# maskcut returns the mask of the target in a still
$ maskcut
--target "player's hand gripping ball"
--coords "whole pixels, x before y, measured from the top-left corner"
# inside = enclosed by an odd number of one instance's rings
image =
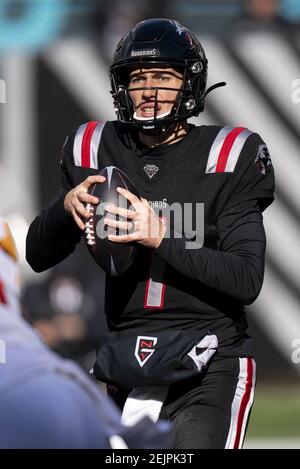
[[[97,264],[109,274],[113,276],[120,275],[125,272],[135,259],[138,247],[133,243],[115,243],[108,240],[108,234],[127,234],[128,230],[123,230],[110,227],[104,224],[104,218],[112,218],[118,221],[127,221],[123,217],[106,212],[105,206],[113,204],[120,208],[131,209],[129,201],[117,192],[117,186],[128,190],[139,197],[137,191],[127,176],[120,170],[112,165],[103,169],[99,174],[104,176],[107,180],[103,183],[95,183],[89,188],[88,193],[98,198],[100,202],[96,205],[92,204],[87,204],[86,208],[92,215],[86,223],[85,232],[85,240],[88,247]]]

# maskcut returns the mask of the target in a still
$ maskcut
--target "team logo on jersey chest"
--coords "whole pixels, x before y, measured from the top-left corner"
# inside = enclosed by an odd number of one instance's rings
[[[135,350],[135,356],[141,368],[142,367],[143,367],[147,361],[148,361],[155,351],[155,349],[154,348],[157,342],[158,338],[156,337],[142,336],[138,336],[137,338]]]
[[[159,167],[153,164],[146,164],[143,168],[145,172],[149,178],[150,179],[152,179],[155,174],[159,171]]]

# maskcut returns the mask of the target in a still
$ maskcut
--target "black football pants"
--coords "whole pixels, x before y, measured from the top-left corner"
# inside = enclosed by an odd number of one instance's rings
[[[160,418],[172,421],[174,426],[175,440],[175,449],[195,449],[242,448],[248,422],[254,397],[255,379],[255,362],[253,358],[227,357],[218,352],[213,358],[206,370],[197,377],[176,383],[170,386],[168,393],[160,414]],[[122,409],[129,391],[118,390],[110,385],[108,391],[110,395]]]

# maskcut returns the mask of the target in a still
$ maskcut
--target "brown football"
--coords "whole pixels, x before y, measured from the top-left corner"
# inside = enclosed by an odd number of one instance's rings
[[[99,266],[112,276],[120,275],[125,272],[134,260],[138,249],[134,243],[115,243],[108,240],[108,234],[123,234],[127,232],[106,226],[103,220],[105,216],[122,220],[128,220],[121,217],[105,212],[105,204],[113,204],[125,208],[129,208],[130,204],[128,200],[117,192],[117,187],[125,188],[139,197],[138,193],[134,186],[125,173],[113,166],[103,168],[99,174],[105,176],[106,180],[104,183],[96,183],[91,186],[88,192],[93,195],[99,198],[99,205],[87,204],[86,208],[93,214],[86,224],[85,233],[85,241],[90,252]]]

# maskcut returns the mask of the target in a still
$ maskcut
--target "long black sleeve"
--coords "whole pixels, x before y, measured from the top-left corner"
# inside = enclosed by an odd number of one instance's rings
[[[26,244],[26,259],[34,271],[41,272],[52,267],[60,262],[73,252],[77,244],[81,238],[81,233],[74,221],[64,210],[64,198],[66,194],[62,189],[57,196],[52,200],[48,206],[44,208],[31,224],[27,235]]]
[[[264,270],[264,258],[266,241],[261,212],[256,201],[248,201],[233,207],[224,213],[219,220],[219,227],[220,244],[218,250],[202,247],[198,249],[186,249],[187,238],[175,238],[172,232],[170,238],[165,238],[155,252],[162,259],[188,278],[199,281],[203,284],[218,291],[229,295],[244,304],[250,304],[258,295],[262,285]]]
[[[66,195],[73,187],[70,177],[70,172],[73,168],[70,164],[70,157],[72,150],[72,139],[67,139],[62,150],[61,169],[61,188],[57,195],[52,200],[31,223],[27,236],[26,243],[26,259],[34,271],[41,272],[59,263],[75,250],[76,244],[81,240],[81,232],[73,219],[64,209],[64,199]],[[65,169],[68,164],[68,171]]]
[[[249,151],[246,158],[242,159],[232,180],[231,190],[224,206],[216,218],[218,241],[217,249],[211,249],[204,246],[198,249],[186,249],[186,238],[176,238],[172,232],[169,238],[164,238],[155,253],[166,262],[182,274],[220,292],[228,295],[244,304],[250,304],[255,300],[261,289],[263,281],[266,238],[263,223],[262,211],[274,200],[273,194],[275,185],[273,168],[265,145],[258,136],[258,152]],[[257,162],[261,155],[267,163],[262,172]]]

